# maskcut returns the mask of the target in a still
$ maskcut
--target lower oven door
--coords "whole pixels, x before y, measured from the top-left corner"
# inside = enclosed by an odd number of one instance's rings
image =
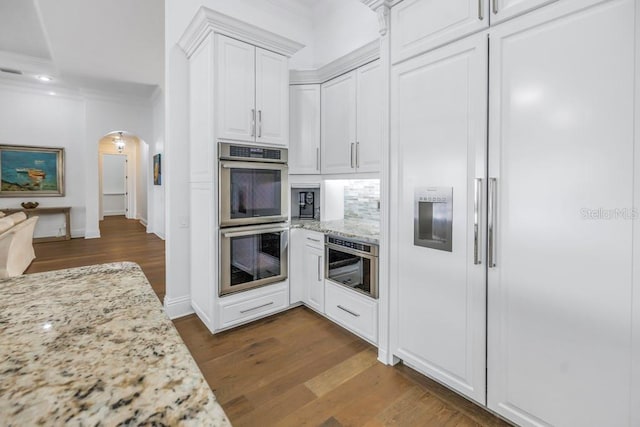
[[[325,277],[333,282],[347,287],[371,297],[378,298],[378,261],[377,257],[366,253],[336,245],[327,243],[325,246]]]
[[[223,229],[220,233],[220,288],[219,295],[224,295],[282,281],[287,278],[288,242],[288,227],[284,226],[263,225]]]

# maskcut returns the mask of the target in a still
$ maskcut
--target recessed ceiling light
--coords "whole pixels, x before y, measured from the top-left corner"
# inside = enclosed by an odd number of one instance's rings
[[[52,91],[47,93],[50,95],[55,96],[56,94],[57,93]]]
[[[53,80],[53,78],[49,76],[45,75],[39,75],[35,77],[37,78],[37,79],[44,82],[49,82]]]

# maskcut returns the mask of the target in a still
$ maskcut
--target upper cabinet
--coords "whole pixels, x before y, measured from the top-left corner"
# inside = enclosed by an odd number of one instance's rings
[[[527,12],[538,7],[551,3],[558,0],[491,0],[491,24],[493,25]]]
[[[294,85],[290,87],[290,130],[289,137],[290,141],[289,148],[289,173],[294,174],[320,174],[320,84],[310,84],[308,85]]]
[[[450,0],[444,1],[406,0],[391,8],[391,18],[393,31],[391,35],[391,41],[392,63],[398,62],[488,27],[489,23],[489,0]]]
[[[216,35],[216,58],[217,94],[216,98],[218,138],[223,139],[284,145],[288,145],[288,66],[286,57],[222,35]]]
[[[391,9],[391,18],[393,31],[391,35],[391,59],[394,64],[449,43],[537,8],[558,0],[449,0],[445,1],[427,0],[404,0]]]
[[[363,172],[378,172],[380,168],[381,140],[382,136],[382,87],[380,61],[374,61],[355,70],[333,79],[322,85],[321,131],[322,147],[322,174],[337,174]]]

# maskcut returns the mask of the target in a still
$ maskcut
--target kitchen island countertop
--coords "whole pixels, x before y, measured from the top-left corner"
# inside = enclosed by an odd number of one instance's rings
[[[334,220],[330,221],[302,220],[296,219],[291,221],[291,228],[301,228],[326,234],[335,235],[358,240],[379,245],[380,226],[378,222],[373,221],[350,219]]]
[[[3,426],[39,425],[167,425],[228,426],[229,422],[171,321],[167,318],[160,303],[139,266],[133,263],[115,263],[26,275],[0,281],[0,412]]]

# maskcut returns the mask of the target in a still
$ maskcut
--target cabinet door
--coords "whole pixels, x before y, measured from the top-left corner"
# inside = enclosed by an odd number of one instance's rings
[[[290,87],[290,102],[289,167],[290,174],[320,174],[320,85],[295,85]]]
[[[304,264],[306,271],[307,296],[306,301],[307,305],[319,312],[324,313],[324,254],[323,250],[312,246],[306,245],[304,250],[305,258]]]
[[[633,337],[631,300],[640,289],[634,289],[632,240],[634,223],[620,208],[634,205],[634,93],[639,93],[633,78],[638,29],[633,26],[639,2],[632,0],[607,1],[572,0],[558,2],[497,26],[491,35],[489,176],[496,178],[495,207],[495,266],[488,269],[488,407],[521,426],[618,426],[639,425],[630,421],[630,398],[631,368],[638,355],[630,353]]]
[[[245,141],[255,141],[255,46],[220,35],[216,35],[216,49],[217,65],[216,70],[217,80],[216,89],[217,109],[216,114],[218,118],[218,138]]]
[[[281,145],[288,145],[289,119],[289,77],[288,62],[286,57],[260,48],[256,48],[256,115],[256,142]]]
[[[491,24],[493,25],[527,12],[558,0],[487,0],[487,2],[491,2]]]
[[[375,61],[357,69],[357,128],[356,167],[358,172],[379,172],[381,162],[383,109],[382,102],[382,72],[379,61]]]
[[[321,90],[321,139],[322,163],[321,168],[323,174],[346,173],[355,172],[356,115],[356,87],[357,71],[353,71],[333,79],[323,84]]]
[[[391,19],[393,30],[391,37],[391,48],[392,62],[396,63],[400,61],[427,51],[488,27],[489,23],[488,14],[489,0],[405,0],[391,9]]]
[[[485,177],[487,102],[487,34],[479,34],[395,66],[392,72],[392,143],[393,151],[391,176],[398,176],[398,181],[392,184],[392,200],[391,235],[396,237],[391,262],[393,282],[397,284],[391,298],[392,353],[430,376],[481,404],[485,403],[486,341],[486,272],[483,259],[482,186],[478,188],[478,205],[476,205],[475,179]],[[431,231],[440,221],[413,218],[424,205],[415,206],[416,197],[432,187],[445,187],[452,195],[450,251],[420,246],[414,243],[414,224],[420,225],[418,236],[436,242],[448,233],[435,233]],[[480,264],[473,262],[477,247]],[[478,225],[478,239],[476,244],[475,217]]]

